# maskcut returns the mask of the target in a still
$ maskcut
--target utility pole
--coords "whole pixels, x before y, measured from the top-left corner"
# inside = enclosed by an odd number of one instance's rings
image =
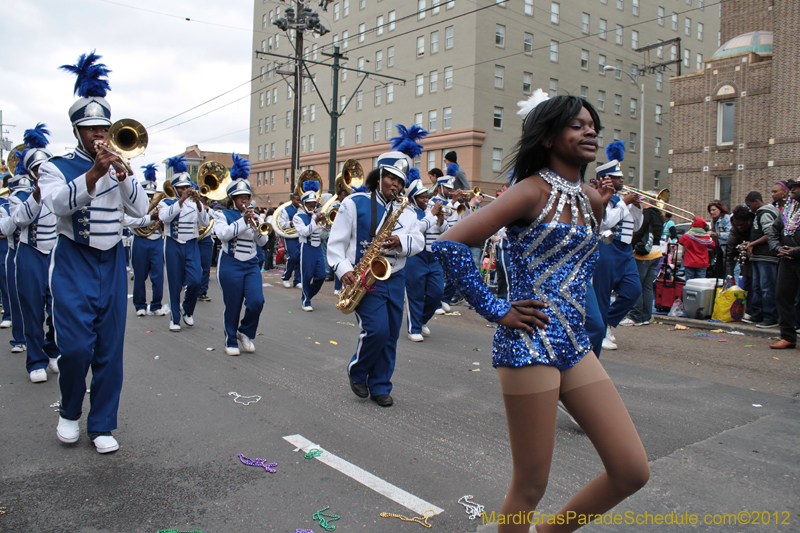
[[[2,110],[0,110],[0,162],[5,160],[4,154],[4,150],[11,150],[11,143],[4,136],[5,133],[9,133],[3,127],[8,126],[14,127],[14,125],[4,124],[3,121]],[[13,168],[8,171],[13,172]]]
[[[340,65],[339,63],[340,59],[345,58],[340,52],[339,46],[334,46],[334,54],[323,53],[323,55],[328,56],[333,58],[332,71],[333,76],[331,109],[328,111],[331,119],[330,141],[329,174],[329,193],[336,195],[335,182],[337,171],[337,151],[338,119],[339,115],[338,106],[338,86]]]

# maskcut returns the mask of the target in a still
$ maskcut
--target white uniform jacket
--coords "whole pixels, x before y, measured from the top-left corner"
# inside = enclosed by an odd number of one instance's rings
[[[432,252],[431,245],[437,238],[449,228],[449,224],[447,217],[443,217],[443,222],[440,226],[438,222],[438,217],[431,213],[432,208],[438,200],[434,199],[433,201],[429,201],[424,217],[418,220],[420,232],[421,230],[425,237],[425,251]]]
[[[208,209],[198,210],[197,203],[191,199],[186,199],[181,207],[177,198],[171,198],[162,200],[158,203],[158,214],[159,218],[164,224],[164,232],[167,237],[170,237],[180,243],[185,243],[192,239],[197,239],[199,236],[199,227],[206,227],[210,222],[210,217]]]
[[[262,247],[267,244],[268,236],[255,232],[251,226],[245,222],[244,218],[240,212],[234,209],[214,210],[214,231],[221,244],[221,248],[223,252],[240,261],[247,261],[256,256],[258,247]]]
[[[612,230],[616,239],[628,244],[632,242],[633,233],[641,228],[643,221],[643,212],[641,208],[627,205],[621,198],[615,195],[607,204],[603,220],[600,225],[600,233],[607,230]]]
[[[58,219],[45,205],[36,201],[33,195],[34,189],[23,189],[9,199],[9,205],[11,217],[15,225],[20,228],[20,241],[32,247],[43,254],[48,254],[55,245],[57,237],[57,223]]]
[[[321,242],[322,229],[315,221],[317,213],[313,211],[309,216],[301,207],[297,212],[293,218],[293,223],[298,235],[299,242],[302,244],[309,244],[313,247],[319,247]],[[308,224],[305,223],[303,214],[311,219]]]

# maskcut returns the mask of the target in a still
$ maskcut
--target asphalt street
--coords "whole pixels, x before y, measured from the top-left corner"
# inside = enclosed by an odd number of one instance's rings
[[[379,515],[383,512],[411,517],[420,515],[398,502],[409,496],[444,511],[430,519],[431,531],[454,533],[495,530],[493,526],[470,520],[458,499],[469,494],[490,513],[499,511],[510,477],[511,464],[502,399],[491,361],[492,327],[464,306],[455,308],[461,316],[439,316],[431,323],[432,335],[424,343],[412,343],[401,332],[393,392],[396,405],[387,409],[352,395],[344,369],[354,350],[358,332],[353,315],[343,315],[333,307],[332,283],[326,283],[310,314],[300,311],[300,290],[283,288],[276,274],[264,275],[266,301],[253,354],[226,356],[223,344],[221,293],[212,279],[209,303],[198,303],[194,327],[170,334],[167,317],[136,317],[131,304],[127,319],[124,384],[116,436],[122,448],[116,453],[100,456],[86,436],[84,415],[80,442],[65,446],[56,439],[58,388],[54,375],[44,384],[30,384],[22,355],[9,353],[10,329],[0,330],[0,389],[0,532],[156,532],[163,529],[220,533],[326,531],[312,516],[319,510],[341,518],[329,524],[341,532],[389,533],[422,531],[420,524]],[[770,352],[768,339],[702,332],[720,337],[697,337],[698,330],[672,331],[664,324],[617,331],[620,349],[601,358],[630,411],[647,451],[652,473],[648,486],[615,509],[615,513],[686,514],[758,513],[758,521],[770,515],[769,525],[703,525],[692,526],[590,525],[580,531],[751,531],[800,532],[800,352]],[[540,511],[552,513],[603,468],[586,436],[563,415],[559,415],[553,468]],[[307,457],[284,437],[299,436],[324,449],[330,461]],[[238,454],[276,464],[274,471],[241,463]],[[345,473],[372,479],[368,487]]]

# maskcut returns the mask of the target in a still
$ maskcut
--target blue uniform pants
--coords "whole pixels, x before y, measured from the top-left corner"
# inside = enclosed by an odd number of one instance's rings
[[[56,335],[56,341],[61,353],[59,361],[60,412],[62,417],[71,420],[78,420],[81,416],[83,400],[87,388],[85,380],[90,366],[92,371],[90,390],[90,410],[87,422],[87,432],[92,433],[110,432],[117,428],[117,415],[123,378],[123,352],[127,299],[127,276],[125,251],[121,242],[110,249],[104,251],[74,242],[61,234],[52,253],[50,273],[50,283],[53,299],[53,319]]]
[[[55,343],[51,309],[52,301],[48,283],[50,258],[50,254],[43,254],[27,244],[20,242],[15,261],[20,263],[16,281],[27,349],[26,367],[28,372],[46,368],[50,358],[56,358],[60,355]],[[47,327],[46,333],[44,328],[45,322]]]
[[[314,247],[310,244],[304,242],[301,246],[300,258],[302,295],[301,300],[303,306],[311,306],[311,300],[319,291],[323,285],[326,277],[323,254],[321,247]]]
[[[11,320],[11,308],[9,296],[5,264],[5,260],[9,249],[7,238],[0,238],[0,300],[3,306],[2,321]]]
[[[404,269],[384,281],[378,281],[373,292],[367,292],[354,312],[361,330],[358,340],[356,351],[348,366],[348,372],[355,383],[366,383],[372,396],[388,394],[392,391],[391,378],[395,367],[397,342],[402,321],[405,284]]]
[[[426,324],[433,316],[435,312],[441,305],[443,289],[443,271],[433,252],[423,251],[418,254],[408,258],[404,267],[405,277],[405,287],[408,312],[407,317],[408,334],[420,334],[422,326]]]
[[[11,346],[25,345],[25,340],[23,319],[21,313],[16,283],[16,272],[15,261],[17,250],[9,247],[5,262],[7,283],[10,302],[10,307],[12,323],[12,339],[9,341]]]
[[[587,283],[585,308],[586,314],[585,328],[587,333],[595,355],[599,358],[606,332],[601,313],[598,305],[595,291],[591,283]]]
[[[131,252],[134,277],[133,290],[133,303],[136,310],[147,310],[146,279],[150,278],[152,289],[152,296],[149,311],[154,312],[162,308],[164,269],[164,253],[162,239],[151,240],[137,235],[133,239]]]
[[[285,261],[286,261],[286,268],[281,280],[287,281],[291,279],[294,273],[294,280],[293,285],[296,286],[301,283],[302,274],[300,264],[300,244],[298,239],[284,239],[285,245],[285,254],[289,254]]]
[[[201,265],[201,280],[199,294],[205,294],[208,290],[213,252],[214,245],[213,238],[210,236],[198,241]]]
[[[625,317],[641,294],[641,284],[631,245],[615,240],[608,244],[599,244],[599,256],[592,283],[594,288],[598,306],[603,320],[603,330],[608,326],[617,327],[620,321]],[[609,304],[612,291],[616,292],[617,296],[613,304]]]
[[[230,256],[225,252],[221,252],[217,268],[217,279],[223,294],[224,312],[225,340],[227,347],[237,347],[237,330],[252,340],[256,335],[260,315],[264,305],[264,299],[261,273],[255,257],[247,261],[240,261]],[[240,324],[239,319],[243,303],[245,307],[244,316]]]
[[[181,291],[185,285],[186,289],[182,306],[185,314],[192,317],[200,290],[201,273],[200,256],[197,239],[193,239],[182,244],[171,238],[167,237],[165,241],[165,256],[171,311],[171,316],[173,324],[179,324],[181,316]]]

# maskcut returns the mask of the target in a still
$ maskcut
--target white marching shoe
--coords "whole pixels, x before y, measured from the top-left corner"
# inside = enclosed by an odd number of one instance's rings
[[[431,334],[430,330],[427,325],[422,325],[421,328],[421,334],[424,336],[428,336]]]
[[[181,315],[182,313],[184,323],[188,326],[193,326],[194,324],[193,316],[191,315],[186,314],[182,306],[181,308]]]
[[[230,356],[236,356],[240,355],[240,351],[238,347],[226,347],[226,354]]]
[[[119,444],[113,436],[107,435],[102,435],[92,439],[97,451],[102,454],[117,451],[119,448]]]
[[[11,350],[11,353],[21,353],[25,351],[26,351],[26,347],[25,343],[20,345],[16,345],[12,346]]]
[[[251,339],[242,333],[237,331],[237,339],[241,342],[243,350],[249,353],[255,352],[255,348],[254,344]]]
[[[611,326],[608,326],[607,329],[606,337],[604,337],[608,339],[613,343],[617,342]]]
[[[603,341],[602,344],[602,349],[607,350],[616,350],[618,349],[618,345],[606,337]]]
[[[313,311],[313,307],[309,305],[307,306],[301,306],[301,310],[308,312],[312,312]]]
[[[446,313],[451,312],[451,308],[449,304],[445,302],[441,302],[441,307],[445,312]]]
[[[4,321],[0,322],[0,328],[4,329],[12,327],[12,321],[10,320],[2,320]]]
[[[291,288],[292,286],[290,281],[288,280],[283,280],[283,284],[285,288]]]
[[[47,368],[49,370],[53,373],[55,374],[59,373],[58,359],[56,358],[50,358],[49,361]]]
[[[136,311],[136,315],[139,317],[146,316],[147,314],[147,313],[146,309],[140,309]]]
[[[440,307],[441,308],[436,309],[434,314],[437,315],[444,315],[445,313],[444,309]]]
[[[181,330],[181,326],[170,321],[169,326],[169,330],[172,332],[180,332]]]
[[[408,334],[408,337],[411,341],[416,342],[423,342],[424,338],[422,334],[414,333],[410,333],[412,334]]]
[[[47,382],[47,374],[45,369],[37,369],[29,373],[31,383]]]
[[[59,421],[57,427],[57,436],[60,441],[64,443],[76,443],[79,437],[79,426],[78,421],[68,420],[62,417],[59,417]]]
[[[151,313],[154,315],[157,316],[166,316],[170,314],[170,312],[168,308],[163,307]]]

